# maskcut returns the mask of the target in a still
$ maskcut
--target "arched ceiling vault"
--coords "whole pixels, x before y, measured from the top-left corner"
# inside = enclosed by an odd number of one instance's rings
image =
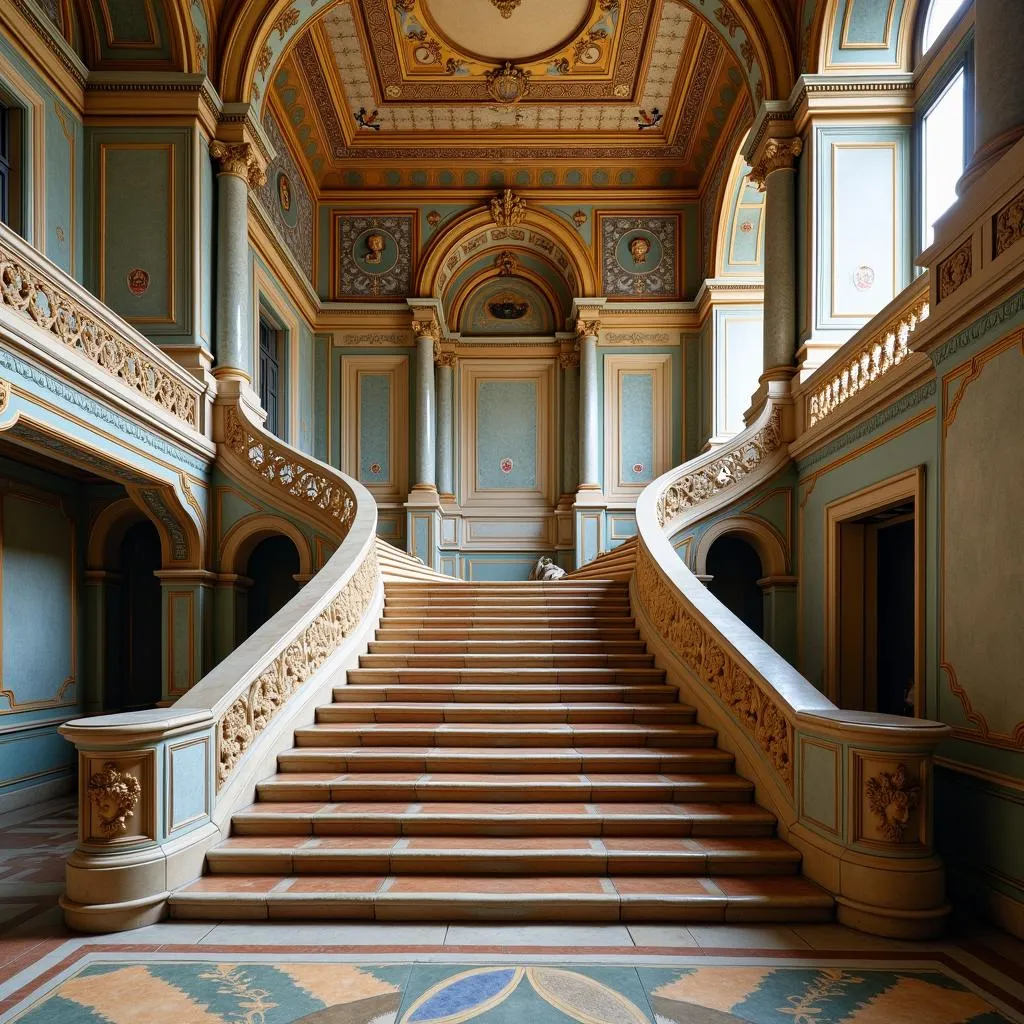
[[[786,96],[794,81],[794,14],[785,0],[560,0],[556,8],[547,0],[313,0],[272,0],[235,5],[224,12],[218,88],[225,101],[251,101],[262,118],[274,92],[322,189],[472,184],[445,171],[457,167],[553,163],[553,171],[540,184],[698,188],[711,167],[741,105],[755,110],[762,98]],[[385,167],[405,167],[421,162],[421,180],[388,180]],[[516,102],[499,102],[493,95],[525,91]],[[583,156],[589,164],[580,175],[570,174]],[[495,81],[505,59],[511,73]],[[511,172],[503,184],[520,184]]]

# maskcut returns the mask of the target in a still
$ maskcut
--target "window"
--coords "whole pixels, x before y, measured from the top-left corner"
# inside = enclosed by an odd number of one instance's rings
[[[279,332],[262,316],[259,321],[259,360],[258,373],[260,402],[267,415],[265,426],[268,431],[280,436],[279,409],[280,363],[280,341]]]
[[[965,169],[966,135],[966,68],[962,65],[952,79],[927,109],[922,118],[922,172],[923,246],[928,247],[934,239],[934,224],[957,199],[956,186]]]
[[[966,0],[932,0],[925,17],[922,41],[922,53],[927,53],[954,17],[964,6]]]
[[[0,222],[9,223],[11,171],[10,112],[7,106],[0,102]]]
[[[13,102],[0,91],[0,222],[19,233],[23,233],[22,186],[22,134],[24,121],[22,108]]]

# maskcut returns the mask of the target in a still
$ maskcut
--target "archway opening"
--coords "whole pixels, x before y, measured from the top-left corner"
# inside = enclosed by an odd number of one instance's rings
[[[122,583],[120,596],[123,603],[121,616],[112,617],[111,624],[119,633],[119,638],[110,645],[120,653],[120,671],[111,673],[105,688],[104,703],[107,710],[133,710],[155,706],[162,699],[162,597],[160,580],[156,574],[162,567],[161,539],[155,527],[149,520],[142,520],[127,528],[119,548],[119,564]]]
[[[300,571],[299,553],[293,541],[285,535],[272,535],[261,540],[252,550],[247,561],[245,574],[252,582],[247,596],[246,615],[246,636],[251,635],[274,615],[298,593],[300,586],[297,577]]]
[[[734,534],[726,534],[716,539],[709,550],[706,561],[706,572],[711,578],[708,584],[708,590],[759,636],[764,636],[764,618],[763,595],[758,582],[764,575],[760,558],[756,550],[744,539]]]

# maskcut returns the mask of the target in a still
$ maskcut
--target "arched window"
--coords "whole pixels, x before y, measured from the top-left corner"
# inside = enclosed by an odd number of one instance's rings
[[[930,0],[925,17],[922,38],[922,52],[927,53],[954,17],[965,5],[966,0]]]
[[[919,201],[920,247],[927,248],[934,239],[934,224],[957,199],[956,186],[964,171],[973,149],[973,35],[967,32],[953,54],[938,67],[925,67],[918,107]],[[968,0],[928,0],[923,10],[921,52],[923,57],[967,5]]]

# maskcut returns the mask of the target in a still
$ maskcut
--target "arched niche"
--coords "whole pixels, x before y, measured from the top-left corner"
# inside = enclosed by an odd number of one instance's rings
[[[268,515],[254,515],[241,520],[234,525],[222,541],[218,566],[220,573],[243,576],[252,552],[262,541],[275,536],[285,536],[292,541],[298,553],[299,562],[298,575],[305,577],[311,576],[314,572],[312,551],[309,542],[303,533],[291,522],[281,517]]]
[[[733,516],[715,523],[700,536],[693,558],[694,572],[698,575],[707,575],[707,559],[709,551],[716,540],[727,535],[734,535],[743,539],[758,553],[765,577],[782,577],[787,575],[788,569],[787,545],[781,534],[772,526],[763,520],[748,516]]]

